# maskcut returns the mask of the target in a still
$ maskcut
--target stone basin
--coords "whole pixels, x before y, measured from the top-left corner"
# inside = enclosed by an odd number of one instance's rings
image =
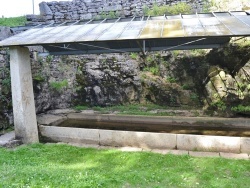
[[[130,116],[107,114],[75,113],[68,113],[70,114],[58,115],[60,114],[53,115],[49,114],[38,116],[39,131],[41,141],[93,144],[103,146],[123,147],[125,146],[138,147],[148,149],[177,149],[184,150],[207,151],[223,152],[244,153],[250,153],[250,119],[244,118],[227,118],[193,117],[182,117],[174,116],[166,117]]]

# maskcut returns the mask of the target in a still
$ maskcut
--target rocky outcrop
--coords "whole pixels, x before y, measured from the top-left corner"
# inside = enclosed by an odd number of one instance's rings
[[[138,102],[140,101],[141,84],[139,76],[139,62],[133,60],[126,55],[99,55],[101,56],[92,55],[85,58],[86,63],[79,66],[82,74],[77,74],[77,79],[78,83],[83,83],[82,88],[82,95],[85,100],[87,104],[103,106],[111,105],[115,104],[119,104]]]

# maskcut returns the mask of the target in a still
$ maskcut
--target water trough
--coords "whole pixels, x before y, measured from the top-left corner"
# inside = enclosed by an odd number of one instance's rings
[[[227,152],[236,153],[250,153],[250,119],[244,118],[222,118],[200,117],[180,117],[176,116],[164,117],[131,116],[104,114],[69,113],[65,115],[58,115],[46,114],[38,116],[39,132],[41,141],[59,142],[74,143],[91,144],[103,146],[124,147],[125,146],[138,147],[146,149],[171,149],[195,151]]]

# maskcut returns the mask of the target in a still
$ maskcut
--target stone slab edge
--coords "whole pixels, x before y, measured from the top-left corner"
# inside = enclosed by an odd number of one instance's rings
[[[94,129],[72,128],[63,127],[47,126],[39,125],[40,135],[50,139],[57,142],[72,142],[90,144],[97,144],[102,146],[125,147],[139,147],[145,149],[173,149],[193,151],[214,152],[244,153],[250,153],[250,138],[249,138],[218,136],[193,135],[181,134],[159,133],[140,132],[128,131],[103,130],[99,129]]]
[[[197,151],[214,152],[223,152],[240,153],[241,144],[240,140],[242,139],[239,137],[217,136],[194,135],[184,134],[177,134],[177,149],[193,151]]]

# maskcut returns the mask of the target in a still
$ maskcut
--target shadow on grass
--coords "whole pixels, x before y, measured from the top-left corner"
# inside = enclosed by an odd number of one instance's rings
[[[145,152],[122,152],[115,150],[103,150],[80,148],[59,144],[36,144],[17,148],[15,151],[0,149],[0,171],[3,172],[0,176],[1,180],[0,185],[4,187],[11,184],[14,187],[74,187],[236,187],[246,187],[250,182],[249,178],[250,166],[249,161],[236,161],[217,158],[193,158],[189,156],[162,155]]]

